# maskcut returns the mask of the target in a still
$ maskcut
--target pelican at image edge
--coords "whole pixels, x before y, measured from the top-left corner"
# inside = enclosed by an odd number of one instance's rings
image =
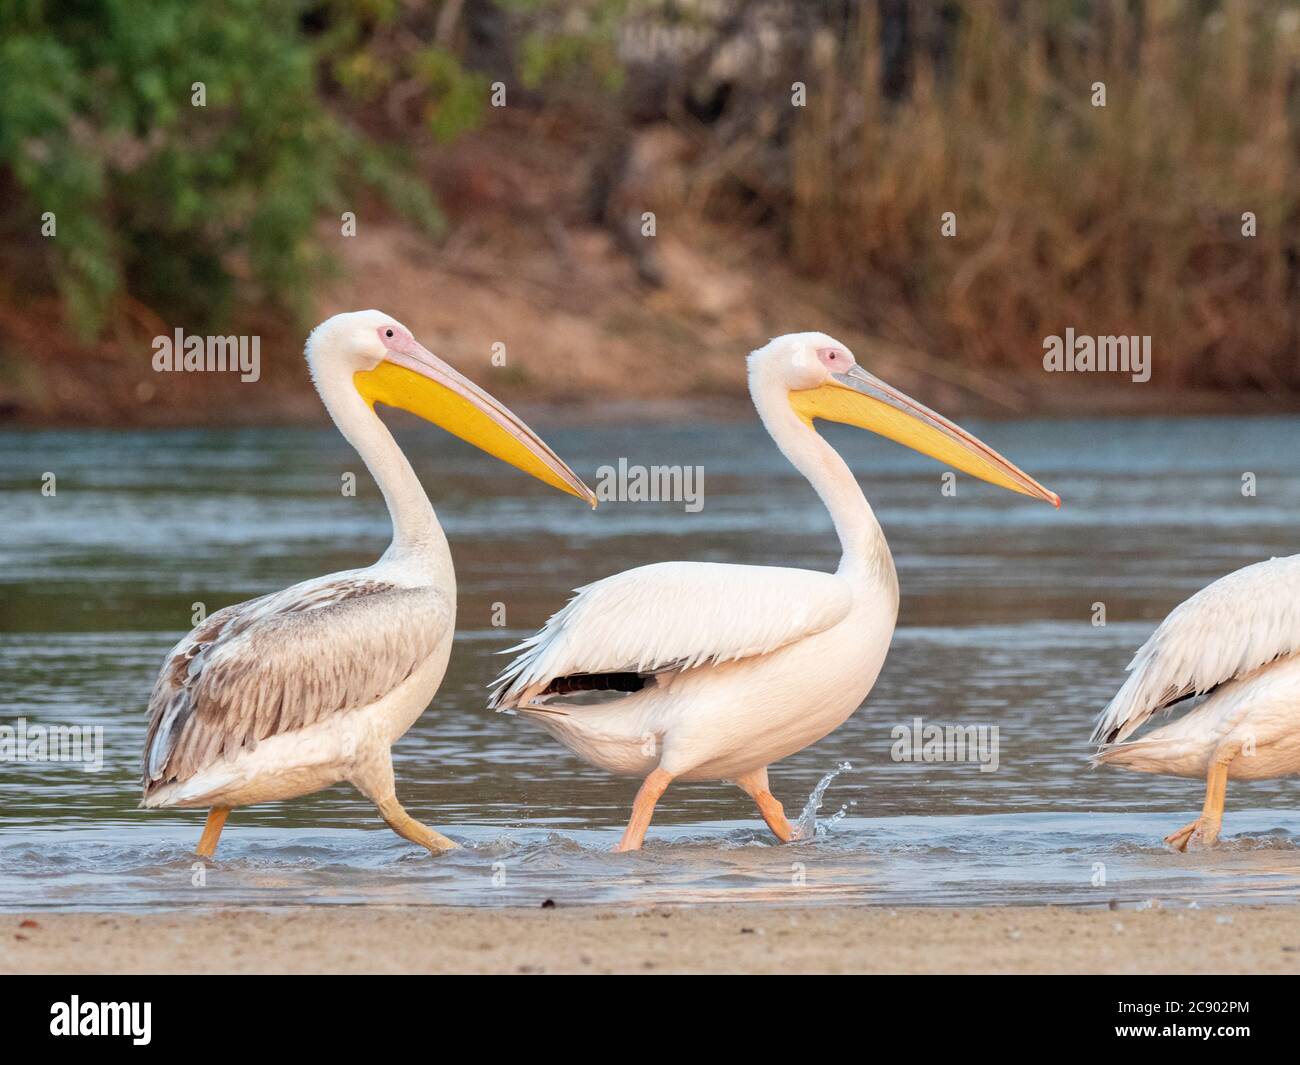
[[[1093,759],[1095,765],[1114,765],[1137,771],[1206,779],[1206,794],[1199,818],[1164,838],[1166,843],[1181,851],[1191,845],[1214,847],[1221,831],[1227,781],[1268,779],[1300,772],[1300,554],[1251,564],[1215,581],[1175,608],[1134,656],[1125,682],[1099,718],[1091,740],[1101,745]],[[1175,706],[1186,707],[1184,714],[1134,740],[1128,737],[1156,714],[1169,714]]]

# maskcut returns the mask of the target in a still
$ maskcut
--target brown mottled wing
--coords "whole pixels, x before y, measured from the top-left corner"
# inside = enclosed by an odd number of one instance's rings
[[[262,739],[304,728],[338,713],[365,707],[392,691],[435,651],[453,625],[453,610],[446,596],[432,588],[405,588],[368,578],[340,578],[327,582],[313,582],[221,610],[207,619],[174,648],[163,666],[150,701],[150,722],[144,750],[144,783],[146,792],[166,783],[185,780],[223,756],[254,747]]]

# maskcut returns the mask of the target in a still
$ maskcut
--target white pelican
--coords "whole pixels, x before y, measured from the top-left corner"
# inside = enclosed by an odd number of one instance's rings
[[[1259,780],[1300,772],[1300,554],[1252,564],[1218,579],[1175,608],[1137,652],[1128,668],[1130,675],[1099,718],[1091,739],[1101,744],[1093,764],[1114,764],[1138,771],[1207,779],[1206,794],[1200,817],[1164,839],[1180,851],[1191,842],[1211,848],[1219,838],[1228,779]],[[1198,696],[1206,696],[1182,716],[1134,741],[1124,741],[1153,715]]]
[[[456,844],[410,817],[396,799],[390,748],[428,706],[444,675],[453,638],[457,588],[448,544],[420,481],[373,407],[376,402],[416,413],[492,455],[595,506],[595,497],[554,452],[505,407],[418,343],[407,329],[390,316],[372,310],[336,315],[318,326],[307,340],[306,355],[313,381],[338,429],[360,455],[383,493],[393,525],[393,542],[376,564],[330,575],[215,612],[180,641],[167,656],[153,691],[143,761],[144,807],[210,807],[197,853],[212,855],[230,807],[290,799],[347,779],[372,802],[396,833],[437,853]]]
[[[618,850],[639,849],[658,800],[673,779],[730,779],[753,798],[770,830],[783,842],[793,837],[791,827],[768,785],[767,766],[827,735],[850,716],[870,691],[885,659],[897,615],[898,588],[894,564],[880,526],[848,466],[813,428],[813,418],[834,420],[874,431],[984,480],[1059,505],[1058,497],[963,430],[860,368],[847,347],[821,332],[780,336],[748,357],[751,397],[764,425],[787,459],[808,479],[829,511],[843,554],[835,574],[776,567],[680,562],[645,565],[585,586],[538,632],[511,650],[523,652],[501,673],[489,704],[496,709],[521,714],[543,726],[579,756],[610,772],[644,777]]]

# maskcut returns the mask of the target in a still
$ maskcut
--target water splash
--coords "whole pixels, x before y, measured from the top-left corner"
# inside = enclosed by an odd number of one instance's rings
[[[839,774],[852,768],[851,763],[843,762],[823,776],[810,794],[794,827],[793,839],[797,841],[811,840],[825,834],[830,827],[846,816],[848,806],[841,806],[840,810],[819,824],[817,814],[821,807],[824,795],[831,783]]]

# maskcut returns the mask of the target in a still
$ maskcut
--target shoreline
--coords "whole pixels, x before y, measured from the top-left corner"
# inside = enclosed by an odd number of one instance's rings
[[[1300,397],[1267,398],[1235,394],[1207,393],[1199,394],[1162,394],[1157,402],[1134,403],[1092,398],[1079,403],[1063,402],[1042,403],[1023,410],[1007,410],[984,404],[958,404],[952,408],[957,415],[993,421],[1040,421],[1066,419],[1119,420],[1134,418],[1269,418],[1300,414]],[[0,417],[0,432],[101,431],[164,431],[322,429],[331,424],[310,398],[291,393],[280,397],[276,406],[253,405],[238,413],[224,408],[203,412],[181,405],[159,417],[127,419]],[[583,425],[719,422],[739,422],[755,418],[747,397],[727,394],[700,398],[668,396],[642,402],[593,396],[568,404],[515,398],[512,407],[527,420],[542,426],[577,423]],[[509,403],[511,392],[502,391]]]
[[[296,906],[272,909],[230,908],[157,912],[8,913],[0,917],[0,974],[160,973],[879,973],[1300,973],[1300,906],[1238,904],[1202,909],[1111,910],[1056,907],[953,908],[799,907],[712,904],[694,906],[467,909],[458,907]]]

